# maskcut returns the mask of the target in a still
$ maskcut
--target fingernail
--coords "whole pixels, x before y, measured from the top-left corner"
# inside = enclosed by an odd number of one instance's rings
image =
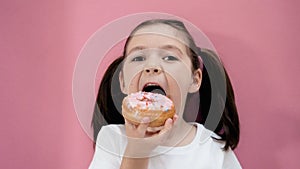
[[[172,124],[173,120],[170,118],[168,118],[167,121],[167,123]]]

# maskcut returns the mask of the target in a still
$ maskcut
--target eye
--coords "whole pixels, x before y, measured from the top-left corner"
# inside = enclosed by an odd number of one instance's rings
[[[168,61],[175,61],[179,60],[177,57],[170,55],[168,56],[163,57],[163,60]]]
[[[145,57],[141,56],[137,56],[135,57],[130,61],[144,61],[145,59]]]

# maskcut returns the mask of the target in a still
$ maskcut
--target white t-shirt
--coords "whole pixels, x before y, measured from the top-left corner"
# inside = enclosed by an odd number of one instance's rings
[[[213,138],[219,137],[217,135],[200,124],[194,123],[197,127],[196,135],[192,142],[186,146],[176,147],[172,147],[158,146],[153,152],[153,156],[149,158],[149,162],[148,169],[182,169],[186,168],[191,169],[242,169],[234,153],[231,149],[227,151],[222,150],[224,142],[217,141]],[[121,164],[122,159],[127,143],[124,125],[108,125],[102,127],[98,135],[96,147],[94,156],[89,168],[90,169],[119,169]]]

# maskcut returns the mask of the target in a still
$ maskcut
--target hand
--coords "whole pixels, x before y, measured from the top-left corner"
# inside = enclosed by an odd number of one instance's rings
[[[161,127],[151,128],[148,127],[150,120],[149,118],[145,117],[139,125],[135,125],[131,123],[125,119],[125,124],[126,134],[128,138],[128,142],[125,155],[127,156],[139,158],[137,157],[147,157],[153,149],[167,141],[170,132],[178,118],[178,116],[174,115],[173,119],[169,118],[165,121],[165,125]]]

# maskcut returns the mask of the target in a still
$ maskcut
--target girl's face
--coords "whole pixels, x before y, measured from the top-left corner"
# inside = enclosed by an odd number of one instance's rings
[[[119,76],[122,93],[128,94],[139,91],[146,91],[156,89],[162,89],[166,96],[170,98],[174,102],[177,114],[182,114],[186,98],[188,92],[192,93],[199,90],[201,82],[201,72],[200,68],[192,72],[192,66],[190,58],[187,53],[187,49],[184,34],[174,28],[167,25],[159,24],[155,25],[147,26],[138,30],[127,44],[126,55],[125,59],[123,63],[123,68]]]

